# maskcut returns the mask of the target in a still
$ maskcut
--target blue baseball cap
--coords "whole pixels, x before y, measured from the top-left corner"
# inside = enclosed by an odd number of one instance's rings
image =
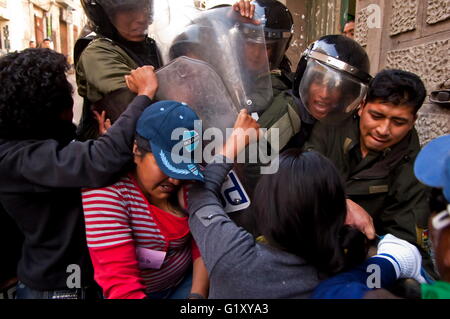
[[[200,120],[194,111],[185,103],[174,101],[159,101],[146,108],[140,117],[137,123],[136,130],[137,134],[148,141],[154,156],[160,169],[169,177],[182,180],[198,180],[203,181],[203,175],[199,167],[194,160],[194,152],[200,144],[201,129],[196,129],[194,122]]]
[[[436,188],[441,188],[447,201],[450,202],[450,135],[446,135],[435,139],[430,142],[419,152],[414,165],[414,171],[417,178],[424,184]]]

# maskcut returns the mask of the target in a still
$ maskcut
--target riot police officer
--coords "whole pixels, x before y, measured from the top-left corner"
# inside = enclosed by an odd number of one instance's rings
[[[288,49],[292,39],[293,33],[293,18],[288,8],[283,4],[276,0],[256,0],[251,3],[247,1],[240,1],[234,4],[233,8],[237,11],[240,11],[243,16],[254,19],[256,23],[262,24],[264,30],[266,50],[272,76],[271,78],[274,95],[275,96],[283,90],[287,90],[291,88],[293,75],[291,69],[291,63],[286,55]]]
[[[272,105],[263,115],[260,119],[260,125],[269,129],[273,127],[282,128],[285,133],[281,136],[280,149],[293,146],[301,147],[308,137],[313,124],[318,120],[331,122],[338,121],[343,116],[350,113],[359,106],[367,91],[368,85],[371,79],[369,58],[366,52],[356,41],[341,35],[328,35],[322,37],[310,45],[301,57],[295,73],[292,91],[286,91],[274,101]],[[280,108],[286,110],[279,115],[289,114],[291,121],[283,123],[273,112],[280,112]]]
[[[286,90],[275,96],[272,103],[259,118],[258,122],[262,128],[266,128],[269,136],[273,130],[279,130],[279,143],[276,149],[272,145],[272,157],[286,149],[294,147],[301,148],[310,135],[314,125],[318,120],[336,124],[341,120],[352,113],[359,105],[365,96],[371,78],[369,74],[370,66],[368,55],[362,47],[355,41],[342,35],[328,35],[322,37],[310,45],[301,58],[295,73],[294,82],[291,90]],[[262,163],[250,163],[245,166],[246,184],[246,189],[254,190],[261,174]],[[252,217],[250,213],[246,223],[249,229],[253,228]],[[251,198],[253,194],[249,194]]]
[[[291,85],[292,70],[291,72],[291,63],[287,57],[286,52],[289,48],[293,34],[293,19],[292,15],[286,6],[280,2],[275,0],[257,0],[255,3],[255,12],[256,18],[259,18],[263,24],[265,33],[266,48],[271,70],[274,75],[272,78],[272,84],[275,89],[283,84],[289,89]],[[273,95],[277,95],[275,91]]]
[[[93,115],[92,111],[106,111],[106,117],[114,122],[133,98],[134,94],[127,88],[124,78],[131,70],[144,65],[150,65],[158,68],[161,64],[157,47],[153,39],[147,36],[148,26],[152,23],[153,13],[153,0],[82,0],[81,4],[90,22],[93,26],[95,34],[78,40],[75,47],[76,67],[76,75],[79,95],[84,97],[83,112],[78,132],[80,140],[98,137],[98,124]]]

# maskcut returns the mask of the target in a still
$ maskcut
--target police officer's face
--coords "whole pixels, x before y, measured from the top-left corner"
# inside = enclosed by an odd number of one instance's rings
[[[247,41],[244,47],[245,57],[245,61],[247,68],[251,71],[261,71],[266,64],[267,66],[267,54],[266,47],[264,44]]]
[[[325,117],[328,113],[334,109],[341,95],[339,91],[336,87],[324,83],[319,80],[311,81],[308,91],[308,100],[307,104],[309,111],[313,117],[317,119],[321,119]]]
[[[137,42],[142,41],[145,39],[150,20],[148,10],[144,9],[142,10],[134,10],[118,11],[115,15],[113,19],[113,23],[116,28],[122,37],[129,41],[133,41]]]
[[[413,107],[405,105],[396,106],[375,101],[375,102],[365,104],[359,111],[360,119],[360,135],[361,149],[363,156],[367,155],[369,150],[378,152],[386,149],[400,142],[408,133],[413,127],[417,116],[413,112]]]

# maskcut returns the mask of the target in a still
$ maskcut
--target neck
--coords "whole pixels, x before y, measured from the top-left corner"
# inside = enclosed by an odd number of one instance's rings
[[[163,210],[167,210],[167,207],[170,205],[168,200],[166,199],[157,199],[150,196],[150,194],[145,194],[146,197],[150,204],[151,204]]]

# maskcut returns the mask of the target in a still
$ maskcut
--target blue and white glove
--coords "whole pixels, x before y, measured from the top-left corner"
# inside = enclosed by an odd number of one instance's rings
[[[390,234],[386,234],[381,240],[378,245],[378,249],[376,257],[384,258],[390,261],[394,267],[398,278],[410,278],[414,279],[420,283],[425,283],[427,282],[421,274],[421,268],[422,258],[420,253],[415,246],[404,240],[398,238]]]

